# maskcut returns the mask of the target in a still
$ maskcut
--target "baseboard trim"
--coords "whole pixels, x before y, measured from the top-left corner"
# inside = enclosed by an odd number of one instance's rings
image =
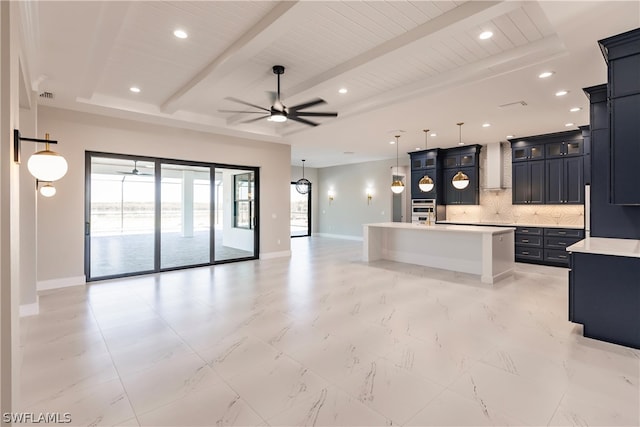
[[[62,288],[81,285],[86,285],[86,278],[83,274],[83,276],[79,276],[64,278],[39,281],[38,280],[36,288],[38,292],[39,291],[49,290]]]
[[[316,233],[313,235],[320,237],[324,237],[341,239],[348,240],[359,241],[363,241],[363,237],[359,236],[347,235],[338,234],[320,233]]]
[[[271,259],[285,257],[290,257],[291,255],[291,251],[289,250],[287,251],[271,252],[265,253],[261,253],[260,255],[260,259]]]
[[[19,316],[22,317],[37,315],[39,314],[39,298],[40,297],[36,296],[36,301],[35,303],[27,304],[20,305],[19,310]]]

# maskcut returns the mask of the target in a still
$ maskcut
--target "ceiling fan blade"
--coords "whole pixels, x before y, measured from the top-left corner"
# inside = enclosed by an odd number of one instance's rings
[[[289,113],[289,117],[293,116],[300,117],[337,117],[339,113],[335,112],[305,112],[295,111],[297,112]]]
[[[262,111],[252,111],[234,110],[217,110],[218,112],[227,113],[234,113],[253,114],[264,114],[264,112]]]
[[[309,101],[305,103],[296,105],[291,107],[289,107],[289,111],[295,111],[311,107],[317,105],[327,103],[323,99],[317,98],[316,99]]]
[[[270,110],[260,106],[246,102],[236,98],[230,97],[226,97],[225,99],[238,103],[252,107],[265,111],[269,112]]]
[[[269,115],[266,115],[246,120],[239,122],[240,123],[250,123],[265,119],[269,117]]]
[[[295,116],[290,115],[289,114],[288,119],[295,121],[312,126],[317,126],[320,124]]]

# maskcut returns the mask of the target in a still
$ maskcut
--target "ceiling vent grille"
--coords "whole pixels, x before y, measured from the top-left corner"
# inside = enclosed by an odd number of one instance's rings
[[[523,107],[528,105],[525,101],[521,100],[520,101],[512,102],[504,104],[497,106],[500,108],[505,108],[517,106],[523,106]]]
[[[45,91],[39,94],[40,99],[41,98],[50,99],[54,99],[54,93],[46,91]]]

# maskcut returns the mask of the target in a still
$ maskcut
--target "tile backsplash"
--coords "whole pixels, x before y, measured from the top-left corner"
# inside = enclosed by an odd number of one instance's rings
[[[551,225],[584,226],[584,205],[512,205],[511,174],[511,149],[509,143],[502,143],[503,163],[503,175],[502,184],[505,189],[495,190],[485,190],[486,146],[480,152],[480,205],[447,206],[447,221],[500,223],[537,225]]]

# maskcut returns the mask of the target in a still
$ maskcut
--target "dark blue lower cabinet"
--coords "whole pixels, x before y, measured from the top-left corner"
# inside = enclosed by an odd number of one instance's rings
[[[569,274],[569,320],[584,325],[583,333],[586,337],[635,348],[640,349],[640,258],[582,253],[573,252],[571,256],[571,270]]]

